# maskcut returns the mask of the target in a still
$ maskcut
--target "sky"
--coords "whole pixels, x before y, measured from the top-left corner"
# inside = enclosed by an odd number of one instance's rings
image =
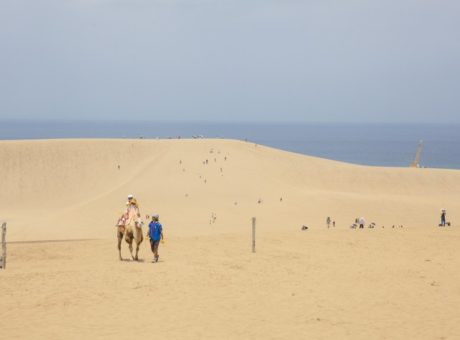
[[[87,119],[108,120],[284,122],[445,123],[460,123],[460,1],[456,0],[311,0],[0,0],[0,120],[17,119]]]

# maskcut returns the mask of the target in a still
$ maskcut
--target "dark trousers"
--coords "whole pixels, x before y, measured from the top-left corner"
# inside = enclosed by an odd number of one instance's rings
[[[158,250],[159,245],[160,241],[161,240],[150,240],[151,249],[153,253],[157,252]]]

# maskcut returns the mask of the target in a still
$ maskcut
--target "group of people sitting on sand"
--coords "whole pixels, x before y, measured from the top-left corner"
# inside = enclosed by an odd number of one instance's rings
[[[124,237],[129,246],[131,254],[134,260],[138,260],[138,254],[139,246],[143,239],[142,228],[143,224],[137,200],[132,194],[130,194],[126,203],[126,208],[116,225],[117,229],[119,256],[122,261],[121,252],[121,239]],[[153,255],[154,255],[153,262],[158,262],[159,258],[159,254],[158,252],[160,241],[164,240],[163,232],[163,228],[159,221],[159,215],[155,213],[151,215],[151,220],[148,226],[148,231],[146,235],[150,240],[150,244]],[[137,247],[135,257],[132,253],[132,241],[136,242]],[[149,217],[147,214],[146,216],[147,220]]]

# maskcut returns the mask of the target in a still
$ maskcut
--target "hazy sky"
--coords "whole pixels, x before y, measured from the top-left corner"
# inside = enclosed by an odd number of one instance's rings
[[[335,0],[73,0],[0,0],[0,119],[21,118],[72,118],[174,120],[341,122],[460,122],[460,1],[428,0]]]

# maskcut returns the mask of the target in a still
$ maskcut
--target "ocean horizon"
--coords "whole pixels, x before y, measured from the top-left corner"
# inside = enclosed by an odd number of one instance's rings
[[[423,167],[434,168],[460,169],[460,124],[374,124],[342,123],[338,124],[326,123],[276,123],[240,122],[236,123],[222,122],[166,122],[144,121],[93,121],[75,120],[71,121],[57,120],[5,120],[0,122],[0,140],[19,140],[73,138],[143,138],[147,139],[188,138],[198,137],[235,139],[248,141],[296,153],[356,164],[373,166],[406,167],[414,160],[419,141],[424,141],[419,164]]]

